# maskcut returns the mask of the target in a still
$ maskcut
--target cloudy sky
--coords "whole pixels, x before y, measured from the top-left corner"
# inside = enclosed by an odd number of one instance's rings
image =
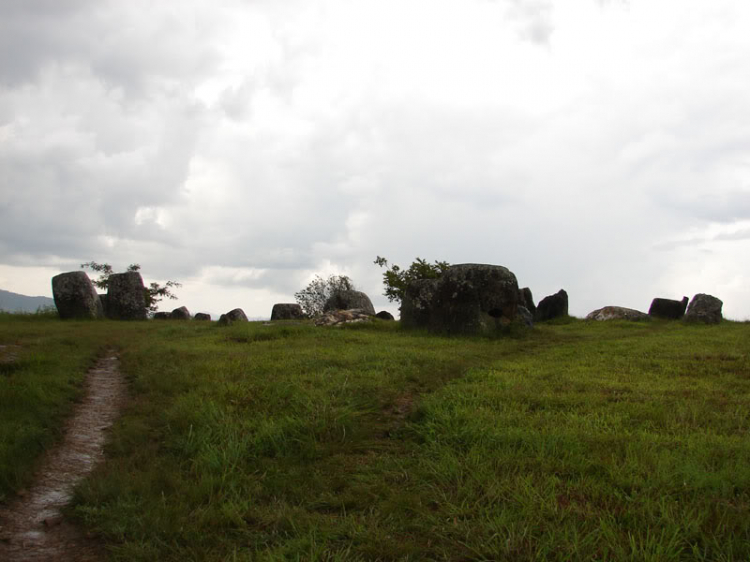
[[[112,263],[118,270],[139,262],[146,281],[181,280],[180,300],[165,304],[218,314],[239,305],[252,317],[267,317],[274,302],[287,302],[317,274],[348,274],[380,309],[397,310],[382,295],[382,271],[372,263],[378,254],[404,266],[415,258],[505,265],[539,298],[565,287],[570,295],[570,313],[580,316],[608,304],[647,310],[652,297],[682,298],[703,291],[722,298],[727,318],[750,319],[750,3],[733,0],[184,0],[0,0],[0,288],[29,295],[51,295],[50,276],[91,260]]]

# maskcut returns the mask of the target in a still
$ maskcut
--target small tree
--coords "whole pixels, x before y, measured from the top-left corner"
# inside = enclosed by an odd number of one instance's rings
[[[175,301],[177,297],[172,290],[181,286],[180,282],[168,281],[163,286],[152,281],[144,290],[145,301],[147,307],[150,312],[155,312],[158,308],[158,303],[164,298],[168,298]],[[109,278],[114,272],[112,266],[109,264],[91,261],[80,265],[82,269],[88,268],[100,274],[99,278],[92,281],[95,286],[100,289],[106,291],[109,285]],[[138,264],[132,264],[127,267],[127,272],[138,272],[142,267]]]
[[[414,262],[410,265],[408,269],[403,269],[394,263],[388,270],[388,260],[377,255],[374,264],[387,268],[382,277],[386,288],[384,294],[391,302],[396,301],[402,302],[407,286],[413,281],[423,279],[435,279],[441,276],[450,266],[448,262],[436,260],[433,265],[421,258],[416,258]]]
[[[307,287],[293,295],[307,317],[314,317],[323,313],[325,304],[333,295],[346,290],[354,290],[354,286],[351,280],[348,276],[338,275],[331,275],[326,280],[317,275]]]

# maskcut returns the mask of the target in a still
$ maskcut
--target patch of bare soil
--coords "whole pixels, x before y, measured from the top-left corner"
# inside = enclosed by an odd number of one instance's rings
[[[86,562],[103,560],[104,554],[100,545],[63,518],[62,509],[71,500],[74,487],[102,461],[106,431],[115,421],[124,402],[126,391],[125,384],[119,370],[118,357],[110,352],[88,372],[85,398],[76,406],[73,416],[67,421],[63,441],[45,454],[33,484],[27,492],[21,492],[12,504],[0,508],[0,560],[7,562],[24,561],[69,561]]]
[[[399,396],[385,409],[385,413],[389,415],[393,419],[399,422],[403,422],[407,416],[411,413],[414,407],[414,403],[416,399],[415,395],[411,393],[407,393]]]
[[[19,346],[13,345],[0,345],[0,364],[11,364],[17,361],[18,357]]]
[[[382,410],[381,418],[383,424],[384,438],[392,438],[404,426],[409,415],[414,411],[417,395],[412,392],[407,392],[398,396]]]

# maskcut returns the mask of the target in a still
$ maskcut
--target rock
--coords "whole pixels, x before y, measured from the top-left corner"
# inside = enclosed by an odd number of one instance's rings
[[[534,326],[533,315],[526,307],[519,304],[517,308],[517,317],[525,326],[530,328]]]
[[[304,314],[300,305],[296,303],[276,303],[272,309],[271,320],[294,320],[303,318]]]
[[[711,324],[717,324],[721,322],[723,318],[722,313],[723,302],[719,299],[711,295],[705,294],[696,294],[690,302],[684,317],[685,322],[691,322]]]
[[[560,317],[564,317],[568,316],[568,296],[565,290],[560,289],[556,294],[548,296],[541,300],[537,306],[534,316],[535,321],[545,321]]]
[[[426,328],[430,326],[430,320],[433,303],[438,285],[438,279],[424,279],[411,282],[406,288],[400,309],[400,321],[402,326],[409,328]]]
[[[237,308],[226,313],[221,315],[218,321],[219,325],[227,326],[232,324],[236,322],[247,322],[248,320],[244,312],[241,308]]]
[[[688,302],[688,297],[683,297],[682,301],[660,298],[654,298],[650,306],[648,314],[650,316],[666,319],[679,319],[684,316]]]
[[[146,291],[140,273],[136,271],[114,274],[109,276],[107,299],[107,310],[108,318],[119,320],[145,320],[148,316],[145,295]]]
[[[375,316],[378,318],[382,320],[391,321],[395,320],[394,316],[390,313],[387,311],[380,311],[382,312],[378,312]]]
[[[54,276],[51,281],[55,305],[61,319],[95,319],[104,317],[101,301],[91,281],[86,273],[82,271],[73,271]]]
[[[586,320],[602,321],[613,320],[623,320],[636,321],[649,320],[652,318],[647,314],[633,309],[617,306],[607,306],[589,313],[586,317]]]
[[[430,326],[435,331],[449,333],[473,334],[493,331],[512,322],[516,317],[519,300],[519,293],[516,276],[503,266],[483,264],[460,264],[449,267],[439,278],[431,307]]]
[[[98,296],[102,306],[103,313],[106,318],[107,314],[107,294],[105,293],[103,294],[99,294]]]
[[[533,315],[536,311],[536,307],[533,300],[533,296],[530,288],[526,287],[519,290],[519,297],[520,305],[524,307]]]
[[[494,331],[516,320],[525,320],[518,317],[520,300],[520,293],[515,275],[503,266],[483,264],[460,264],[449,267],[438,279],[419,280],[411,283],[406,288],[401,307],[401,324],[406,327],[425,328],[438,332],[472,334]]]
[[[171,319],[178,320],[190,320],[191,316],[189,310],[184,306],[172,310],[171,315]]]
[[[171,313],[165,312],[156,312],[153,317],[154,320],[167,320],[171,319]]]
[[[373,315],[366,310],[362,309],[351,309],[347,310],[334,310],[326,312],[315,320],[315,326],[336,326],[344,324],[365,322],[366,321],[370,321]]]
[[[339,310],[353,310],[355,309],[362,310],[366,313],[375,316],[375,310],[369,297],[364,292],[352,290],[344,290],[336,293],[330,297],[324,306],[324,312]]]
[[[211,315],[207,313],[198,313],[194,315],[194,320],[199,321],[211,321]]]

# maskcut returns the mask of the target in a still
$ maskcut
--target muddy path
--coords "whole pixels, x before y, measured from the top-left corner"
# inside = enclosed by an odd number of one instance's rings
[[[55,447],[46,452],[40,464],[32,485],[9,505],[0,507],[0,560],[9,562],[22,561],[97,561],[104,559],[103,550],[97,541],[87,536],[63,518],[62,510],[71,500],[74,487],[93,470],[96,465],[103,460],[103,449],[107,430],[117,418],[125,399],[126,389],[116,354],[111,350],[87,373],[85,397],[76,406],[73,414],[66,423],[63,440]]]

